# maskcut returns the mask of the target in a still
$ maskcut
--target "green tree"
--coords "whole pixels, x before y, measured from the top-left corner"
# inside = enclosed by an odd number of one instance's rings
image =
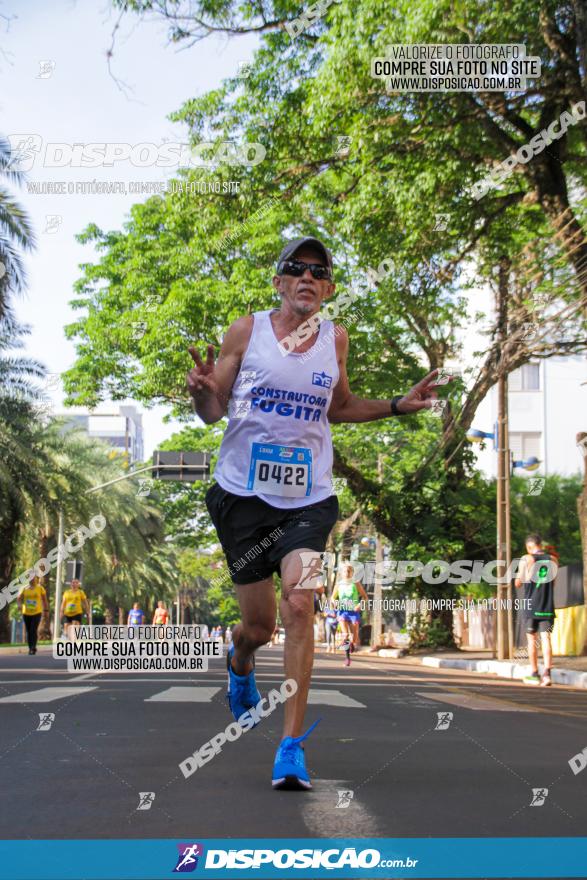
[[[101,514],[106,518],[106,528],[93,539],[86,541],[80,554],[84,561],[84,586],[91,598],[103,597],[109,622],[115,622],[118,608],[128,607],[138,598],[149,610],[156,598],[169,597],[174,574],[174,550],[164,542],[163,513],[158,504],[156,490],[147,497],[137,496],[137,484],[130,479],[116,482],[95,493],[88,493],[88,489],[127,474],[126,463],[120,456],[113,458],[108,445],[90,438],[80,429],[68,429],[62,420],[46,420],[35,423],[34,437],[41,454],[36,461],[39,489],[34,496],[27,496],[21,510],[19,541],[12,549],[13,564],[24,571],[56,546],[59,514],[63,515],[65,537],[81,525],[87,525],[94,515]],[[53,593],[56,574],[55,569],[42,580],[49,596]],[[49,637],[49,614],[42,621],[42,636]]]
[[[35,405],[39,400],[33,381],[43,374],[43,367],[31,359],[14,354],[12,349],[23,348],[22,337],[26,331],[16,326],[10,319],[5,318],[0,324],[0,590],[9,584],[14,572],[16,547],[27,510],[44,491],[45,487],[42,477],[42,466],[46,460],[39,433]],[[0,607],[0,641],[9,641],[9,619],[8,606]]]
[[[26,285],[26,276],[22,260],[21,251],[31,251],[35,245],[35,239],[29,219],[23,209],[14,199],[6,186],[0,183],[0,320],[11,315],[10,300],[11,293],[21,293]],[[0,137],[0,176],[11,184],[21,184],[25,178],[13,156],[10,144]]]
[[[324,16],[292,42],[284,26],[300,7],[288,0],[257,6],[135,2],[114,4],[125,11],[167,18],[174,43],[202,38],[212,29],[229,33],[256,32],[261,38],[250,77],[230,79],[212,93],[188,101],[172,118],[187,125],[192,143],[255,140],[267,146],[267,158],[257,166],[235,167],[220,161],[214,176],[241,183],[240,195],[193,197],[188,185],[207,178],[200,170],[179,172],[180,191],[134,206],[122,232],[103,232],[92,223],[79,238],[97,248],[100,261],[84,266],[73,305],[84,313],[67,330],[78,346],[78,361],[65,380],[73,402],[94,403],[106,394],[168,404],[174,414],[187,418],[189,411],[184,387],[188,344],[218,343],[229,323],[238,315],[276,304],[267,272],[286,234],[315,233],[327,241],[336,255],[339,290],[365,281],[368,269],[389,258],[393,269],[379,283],[362,283],[359,316],[351,328],[350,385],[362,396],[387,397],[409,385],[426,370],[460,358],[460,338],[475,317],[462,294],[484,285],[496,288],[498,263],[507,260],[510,315],[506,345],[501,346],[490,323],[479,364],[451,394],[451,404],[440,421],[425,416],[395,424],[335,428],[335,468],[382,534],[403,544],[421,546],[440,533],[447,552],[478,554],[487,543],[486,505],[464,437],[479,404],[498,379],[531,359],[584,351],[585,245],[584,233],[585,125],[576,125],[480,201],[473,197],[472,186],[492,168],[584,96],[584,34],[579,25],[579,6],[557,0],[541,3],[540,12],[527,0],[490,6],[444,0],[402,1],[390,14],[375,2],[333,4]],[[384,54],[390,42],[467,42],[526,43],[528,54],[541,57],[542,74],[529,93],[390,94],[370,73],[372,57]],[[393,493],[376,479],[376,453],[384,443],[399,444],[393,459]],[[542,333],[531,341],[523,327],[539,320]],[[348,152],[335,149],[338,135],[351,138]],[[536,310],[536,294],[545,293],[548,307]],[[146,322],[145,336],[136,341],[136,321]],[[438,213],[447,219],[443,230],[436,229]],[[563,343],[552,334],[561,327],[566,331]]]

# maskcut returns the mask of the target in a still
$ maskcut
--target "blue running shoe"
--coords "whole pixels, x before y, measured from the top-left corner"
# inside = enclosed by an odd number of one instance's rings
[[[304,734],[298,737],[286,737],[280,744],[277,751],[273,768],[272,785],[274,789],[293,790],[301,789],[312,790],[312,785],[305,764],[305,755],[301,744],[309,735],[317,725],[321,719],[317,719]]]
[[[260,702],[262,698],[257,688],[254,673],[254,657],[253,660],[253,669],[247,676],[239,675],[234,672],[231,665],[231,661],[234,654],[234,647],[232,644],[227,653],[228,684],[227,699],[232,713],[236,721],[251,708],[256,706]]]

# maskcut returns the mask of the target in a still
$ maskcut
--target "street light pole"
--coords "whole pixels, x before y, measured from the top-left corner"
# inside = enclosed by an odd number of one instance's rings
[[[509,423],[508,421],[506,433],[506,444],[508,451],[508,456],[506,482],[506,507],[505,511],[506,521],[506,571],[510,573],[510,569],[512,561],[510,504],[511,500],[510,495],[510,481],[513,470],[513,454],[509,448]],[[509,575],[506,589],[507,607],[508,655],[508,659],[512,659],[515,654],[513,600],[513,589],[510,575]]]
[[[382,588],[381,575],[377,572],[382,572],[383,552],[383,546],[380,533],[376,531],[376,545],[375,560],[376,558],[373,598],[373,609],[371,627],[371,647],[378,647],[381,635],[382,623]],[[378,478],[380,483],[382,482],[383,466],[383,460],[380,452],[377,459]]]
[[[53,636],[53,640],[56,641],[59,634],[60,614],[60,610],[62,595],[62,583],[63,561],[61,554],[59,552],[57,563],[56,572],[54,617]],[[63,546],[64,538],[64,518],[63,513],[60,509],[58,523],[58,534],[57,545],[59,549]]]
[[[509,503],[510,469],[510,460],[508,430],[508,388],[507,375],[504,368],[504,349],[507,337],[508,311],[508,285],[509,261],[507,257],[501,257],[499,265],[499,275],[497,297],[497,339],[500,355],[498,370],[497,463],[497,562],[497,634],[497,655],[500,660],[506,659],[510,654],[509,634],[510,630],[509,619],[511,608],[506,612],[502,607],[502,598],[510,592],[500,581],[508,569],[511,555],[510,544]]]

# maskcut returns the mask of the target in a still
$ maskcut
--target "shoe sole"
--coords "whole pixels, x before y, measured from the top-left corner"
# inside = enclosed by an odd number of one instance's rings
[[[272,780],[272,787],[277,790],[311,790],[312,786],[311,782],[307,782],[298,778],[297,776],[289,775],[276,780]]]
[[[524,679],[523,682],[524,684],[532,686],[536,686],[540,685],[540,682],[538,680],[534,681],[528,681]]]

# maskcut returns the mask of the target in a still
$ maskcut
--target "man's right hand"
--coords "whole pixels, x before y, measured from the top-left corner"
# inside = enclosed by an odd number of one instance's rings
[[[214,377],[215,364],[214,353],[214,347],[208,344],[206,362],[203,362],[197,350],[193,347],[189,347],[189,352],[196,366],[188,371],[186,379],[189,392],[194,399],[204,396],[212,396],[217,398],[219,389]]]

